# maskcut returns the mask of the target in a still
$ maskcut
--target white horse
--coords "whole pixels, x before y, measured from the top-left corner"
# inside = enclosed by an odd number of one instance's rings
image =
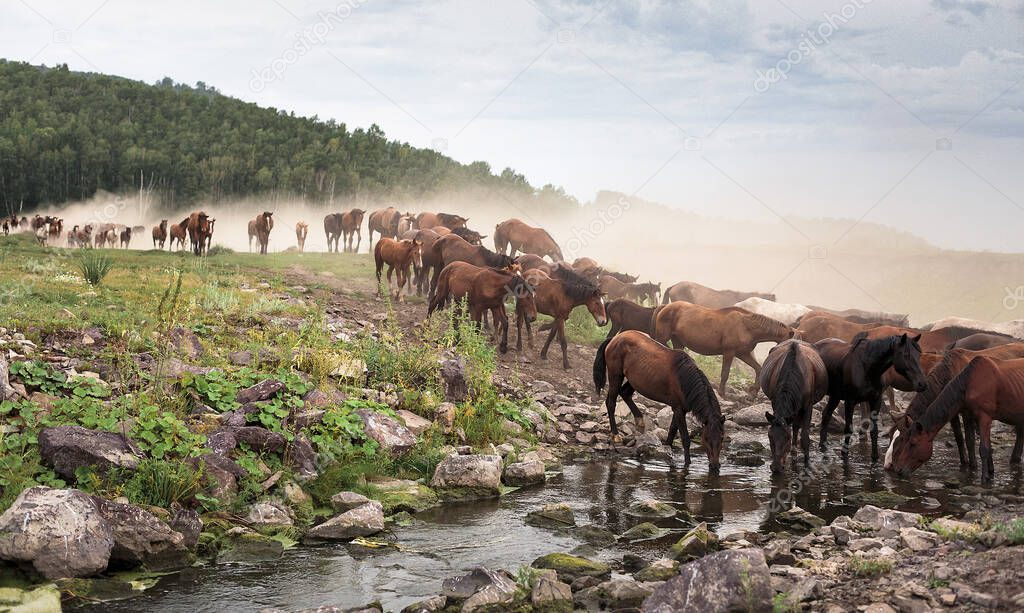
[[[792,303],[780,303],[763,299],[758,297],[750,297],[733,305],[752,312],[763,315],[784,323],[790,326],[794,326],[798,320],[812,310],[804,305]]]

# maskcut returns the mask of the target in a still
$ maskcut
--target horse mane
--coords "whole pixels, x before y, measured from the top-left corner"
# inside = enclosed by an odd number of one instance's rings
[[[977,360],[972,360],[962,371],[949,381],[924,413],[917,418],[926,432],[937,433],[945,424],[949,422],[958,414],[962,407],[969,378],[975,367]]]
[[[482,246],[474,246],[479,250],[488,266],[496,268],[507,268],[514,262],[514,258],[505,254],[494,252]]]
[[[705,427],[706,438],[702,433],[702,439],[719,438],[724,434],[722,415],[719,402],[712,386],[704,374],[689,355],[682,351],[675,351],[675,374],[686,401],[687,410],[693,412]]]
[[[597,285],[574,271],[570,268],[565,266],[557,266],[553,272],[553,277],[560,281],[565,290],[566,294],[574,301],[584,302],[595,296],[600,295],[601,291]]]
[[[735,309],[744,313],[748,323],[752,323],[756,328],[759,331],[771,334],[780,333],[790,327],[782,322],[758,313],[754,313],[738,307],[725,307],[725,309]]]
[[[623,283],[635,283],[635,278],[625,273],[614,272],[609,270],[604,269],[602,272],[610,276]]]
[[[792,343],[788,350],[780,368],[771,400],[773,410],[777,419],[781,420],[786,424],[792,424],[799,412],[804,390],[804,378],[796,359],[799,349],[797,343]]]
[[[915,419],[926,413],[930,405],[940,394],[952,377],[954,356],[950,353],[946,353],[940,362],[932,368],[927,377],[927,386],[925,390],[916,394],[912,400],[906,411],[906,415]]]
[[[451,230],[451,233],[459,236],[468,242],[470,238],[475,239],[480,239],[480,234],[475,231],[463,226],[455,229]]]

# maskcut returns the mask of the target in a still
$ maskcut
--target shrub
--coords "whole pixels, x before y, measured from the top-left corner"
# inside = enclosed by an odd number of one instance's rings
[[[106,276],[114,267],[114,261],[100,250],[86,249],[79,254],[76,260],[76,264],[84,279],[91,285],[95,286],[100,284]]]
[[[893,565],[892,560],[884,558],[868,558],[850,557],[847,562],[848,568],[856,575],[860,577],[876,577],[887,574],[892,571]]]
[[[155,506],[167,508],[173,503],[189,500],[202,490],[206,484],[206,476],[203,468],[196,469],[190,463],[152,459],[146,459],[141,461],[134,471],[116,471],[112,473],[113,479],[122,482],[122,493],[134,504]]]
[[[207,252],[207,256],[230,255],[236,252],[232,249],[227,247],[219,244],[216,244],[209,248]]]

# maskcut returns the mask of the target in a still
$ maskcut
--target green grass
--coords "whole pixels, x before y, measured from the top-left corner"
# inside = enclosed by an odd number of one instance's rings
[[[1006,522],[999,523],[994,526],[995,530],[1002,533],[1007,539],[1008,545],[1019,545],[1024,544],[1024,518],[1019,518]]]
[[[847,566],[854,575],[861,577],[878,577],[890,573],[893,567],[892,560],[885,558],[870,558],[850,557],[847,561]]]

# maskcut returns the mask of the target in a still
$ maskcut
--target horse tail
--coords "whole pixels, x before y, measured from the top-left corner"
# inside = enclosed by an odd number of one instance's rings
[[[447,300],[448,296],[448,276],[445,274],[440,274],[437,280],[437,285],[436,290],[430,301],[427,314],[428,317],[435,311],[441,307]]]
[[[663,294],[661,303],[663,306],[669,304],[670,302],[669,290],[671,290],[670,286]]]
[[[375,247],[374,252],[374,256],[376,272],[376,276],[378,287],[380,286],[381,280],[381,275],[383,267],[383,256],[381,246],[382,243],[379,240]]]
[[[652,309],[650,320],[648,324],[648,330],[645,331],[654,339],[657,318],[659,314],[663,308],[663,306],[657,306]]]
[[[605,385],[607,379],[606,372],[606,364],[605,351],[607,346],[611,340],[611,337],[608,337],[600,344],[597,350],[593,366],[593,378],[597,392],[601,393]]]

